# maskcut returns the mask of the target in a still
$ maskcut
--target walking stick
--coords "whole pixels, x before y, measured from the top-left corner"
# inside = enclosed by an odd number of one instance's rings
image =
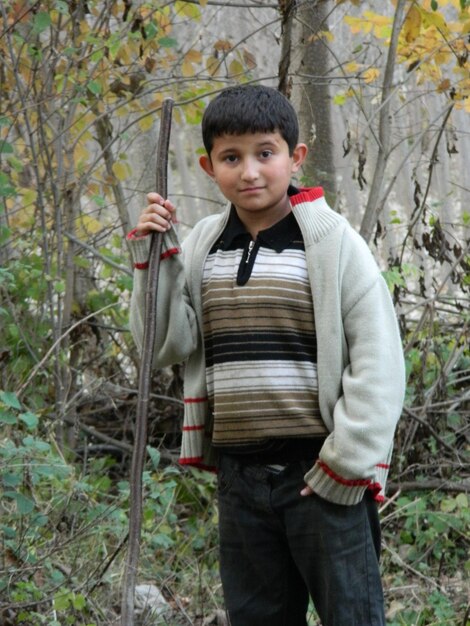
[[[160,259],[162,247],[162,233],[152,233],[149,260],[147,286],[145,296],[145,308],[144,329],[139,378],[138,398],[136,416],[135,439],[132,459],[130,483],[130,502],[128,548],[127,559],[123,583],[121,613],[121,626],[134,626],[134,602],[137,568],[139,555],[142,514],[142,477],[146,451],[149,397],[156,325],[156,302]],[[163,198],[167,198],[167,180],[168,152],[173,104],[173,100],[169,98],[162,103],[160,130],[157,149],[156,190]]]

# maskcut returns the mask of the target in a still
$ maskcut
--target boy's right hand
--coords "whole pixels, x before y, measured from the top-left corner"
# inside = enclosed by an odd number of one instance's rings
[[[145,236],[152,232],[165,232],[170,229],[176,217],[176,207],[167,198],[166,200],[157,193],[153,192],[147,195],[148,206],[141,213],[136,227],[134,232],[136,236]]]

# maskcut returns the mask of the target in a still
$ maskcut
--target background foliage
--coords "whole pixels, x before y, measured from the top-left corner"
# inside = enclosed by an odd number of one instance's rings
[[[356,211],[349,216],[374,249],[394,297],[402,331],[408,371],[408,395],[399,428],[387,504],[383,506],[384,554],[383,566],[390,626],[435,624],[463,626],[468,623],[469,435],[469,179],[465,156],[468,144],[470,11],[466,0],[396,0],[377,7],[356,1],[302,3],[245,1],[252,18],[236,36],[232,8],[223,6],[223,18],[232,34],[217,26],[218,4],[206,1],[11,1],[0,2],[0,429],[0,619],[3,625],[113,625],[119,614],[121,580],[128,524],[129,460],[132,451],[138,356],[126,326],[132,274],[125,238],[155,174],[141,162],[142,137],[153,146],[161,101],[169,93],[176,101],[173,141],[184,139],[183,155],[173,150],[173,193],[183,204],[207,205],[205,188],[194,179],[195,197],[189,203],[185,172],[201,147],[201,139],[192,140],[209,97],[228,84],[258,80],[272,84],[286,69],[266,68],[259,47],[273,31],[284,54],[293,54],[289,28],[308,28],[294,46],[303,53],[316,45],[327,48],[330,59],[321,76],[310,74],[306,55],[294,73],[288,63],[285,82],[294,100],[312,84],[317,91],[327,82],[332,108],[310,112],[300,105],[303,127],[312,129],[331,114],[345,123],[335,141],[344,152],[332,156],[331,171],[342,173],[330,190],[335,207],[347,214],[353,192]],[[213,476],[179,469],[176,463],[181,417],[181,370],[178,366],[154,375],[139,579],[157,585],[169,605],[159,618],[141,612],[141,623],[208,624],[222,604],[217,571],[216,532],[217,510]],[[302,11],[313,8],[323,15],[319,23],[304,21]],[[305,172],[304,183],[323,176],[316,163]],[[194,222],[183,212],[183,228]]]

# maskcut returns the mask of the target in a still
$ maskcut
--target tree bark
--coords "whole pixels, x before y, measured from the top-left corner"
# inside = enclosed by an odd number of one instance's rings
[[[309,153],[303,169],[303,180],[305,184],[323,186],[327,198],[331,205],[335,205],[336,188],[330,94],[328,75],[328,48],[322,32],[329,30],[327,20],[330,10],[330,0],[305,1],[299,4],[293,0],[280,0],[279,4],[282,18],[282,47],[279,68],[279,90],[289,97],[298,113],[300,130],[300,140],[308,145]]]
[[[360,233],[368,243],[371,238],[379,216],[383,208],[380,198],[384,184],[385,169],[390,156],[391,128],[391,101],[393,94],[393,80],[398,42],[398,38],[403,24],[403,17],[406,0],[398,0],[394,17],[392,33],[387,58],[383,82],[380,108],[378,133],[379,147],[370,191],[366,208],[361,225]]]

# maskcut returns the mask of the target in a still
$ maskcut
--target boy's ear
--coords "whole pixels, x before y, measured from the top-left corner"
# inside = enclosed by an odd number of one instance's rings
[[[308,152],[308,148],[306,144],[298,143],[294,148],[292,156],[293,160],[293,164],[292,171],[297,172],[304,162]]]
[[[211,161],[208,155],[201,155],[199,159],[199,163],[202,169],[212,178],[214,178],[214,172]]]

